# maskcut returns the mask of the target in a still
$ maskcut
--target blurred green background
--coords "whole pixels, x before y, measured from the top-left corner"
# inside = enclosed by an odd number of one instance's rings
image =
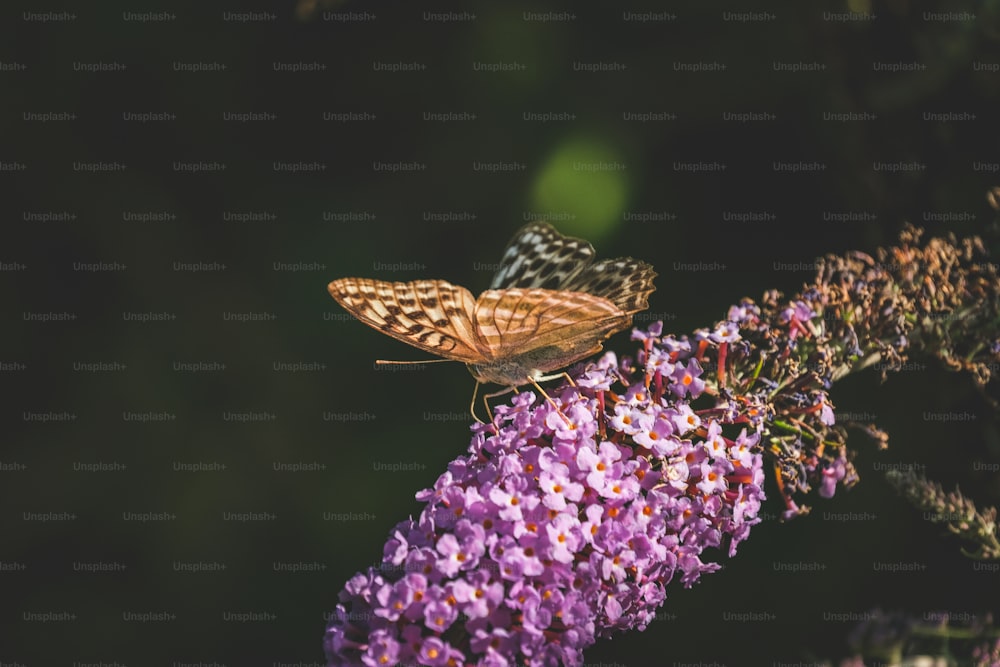
[[[414,497],[466,448],[472,379],[459,364],[376,370],[374,359],[422,359],[427,356],[349,319],[326,294],[326,282],[344,275],[399,280],[438,278],[484,290],[507,240],[527,219],[550,219],[562,232],[588,238],[603,258],[629,254],[651,262],[660,274],[648,315],[678,334],[714,323],[737,300],[775,287],[791,294],[809,279],[816,255],[890,244],[905,220],[934,233],[987,234],[991,246],[993,214],[983,194],[998,181],[999,3],[892,2],[585,4],[473,3],[425,8],[409,3],[274,4],[247,9],[190,3],[140,10],[122,3],[70,10],[8,8],[0,25],[0,149],[3,231],[0,273],[3,448],[0,560],[0,661],[37,665],[81,663],[271,665],[320,663],[324,620],[346,578],[380,559],[382,543],[395,522],[420,509]],[[996,476],[973,464],[999,460],[995,420],[966,380],[931,366],[879,383],[875,373],[847,379],[833,394],[839,410],[866,414],[893,435],[889,452],[878,453],[857,438],[862,485],[830,501],[816,500],[812,516],[781,526],[776,502],[735,559],[690,591],[675,588],[654,627],[595,646],[588,661],[634,665],[683,663],[759,665],[837,655],[851,626],[830,616],[882,607],[921,614],[942,609],[977,614],[996,606],[997,575],[978,570],[883,486],[877,465],[911,462],[989,503],[1000,495]],[[876,573],[872,563],[915,561],[928,567],[907,576]],[[944,425],[922,418],[930,410],[971,411],[975,421]],[[767,611],[771,621],[735,624],[723,616]],[[776,563],[819,563],[816,572],[783,574]],[[28,321],[27,313],[73,313],[69,321]],[[867,521],[832,521],[828,512],[869,512]],[[115,162],[126,169],[91,173],[73,165]],[[163,521],[126,521],[128,512],[168,513]],[[41,522],[24,513],[67,512],[73,519]],[[201,174],[177,169],[198,161],[226,167]],[[31,614],[69,612],[73,619],[43,623]],[[138,423],[124,413],[167,414],[167,420]],[[621,333],[607,347],[626,354],[633,346]],[[134,313],[168,313],[166,321],[136,322]],[[76,370],[98,362],[126,365],[115,371]],[[85,472],[95,462],[126,467],[115,472]],[[168,114],[165,120],[134,121],[130,113]],[[235,422],[228,414],[266,415],[262,421]],[[126,268],[92,271],[82,265],[104,262]],[[76,415],[44,424],[30,415]],[[71,120],[40,120],[44,113],[74,114]],[[273,114],[265,120],[235,120],[245,113]],[[319,370],[278,371],[298,362]],[[179,371],[200,362],[218,370]],[[237,322],[234,313],[268,318]],[[191,473],[198,462],[220,469]]]

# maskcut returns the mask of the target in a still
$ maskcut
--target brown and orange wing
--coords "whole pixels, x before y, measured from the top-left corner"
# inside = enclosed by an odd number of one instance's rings
[[[383,333],[424,351],[449,359],[469,363],[481,361],[484,357],[475,332],[474,317],[476,301],[468,290],[441,280],[420,280],[409,282],[392,282],[359,278],[343,278],[330,282],[327,289],[336,301],[359,320]]]
[[[476,331],[481,347],[488,350],[492,360],[529,358],[534,369],[546,372],[566,367],[582,358],[600,350],[604,340],[614,333],[631,325],[631,315],[623,311],[607,299],[580,292],[570,292],[537,288],[529,289],[511,288],[485,291],[477,300],[475,314]]]

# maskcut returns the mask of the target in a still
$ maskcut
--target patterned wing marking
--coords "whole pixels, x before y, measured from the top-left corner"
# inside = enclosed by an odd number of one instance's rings
[[[657,275],[650,264],[631,258],[604,259],[586,267],[561,286],[562,290],[583,292],[609,300],[625,313],[633,314],[647,309],[649,295],[656,290],[652,280]]]
[[[628,326],[632,316],[622,312],[608,300],[583,293],[541,289],[489,290],[483,293],[477,302],[475,314],[477,330],[482,347],[491,352],[491,359],[483,363],[468,365],[477,380],[511,386],[522,385],[532,378],[563,368],[602,349],[603,341],[612,334]]]
[[[470,363],[482,360],[484,356],[478,344],[473,323],[475,300],[467,289],[439,280],[421,280],[403,283],[356,278],[345,278],[332,281],[328,286],[331,296],[356,318],[379,331],[427,352],[449,359]]]
[[[543,222],[534,222],[522,227],[514,236],[503,253],[498,270],[491,284],[491,289],[514,288],[537,288],[558,289],[591,263],[595,253],[594,248],[585,240],[563,235],[550,225]]]
[[[608,300],[583,293],[540,289],[513,289],[489,290],[480,295],[475,308],[475,321],[481,346],[490,351],[492,358],[501,359],[545,347],[560,347],[565,340],[591,337],[595,344],[616,331],[628,326],[632,318]],[[580,357],[561,361],[559,367],[568,365]]]

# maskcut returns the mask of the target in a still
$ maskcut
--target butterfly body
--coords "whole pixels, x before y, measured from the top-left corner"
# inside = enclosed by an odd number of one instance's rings
[[[546,223],[530,223],[517,232],[505,252],[491,287],[476,298],[466,289],[441,280],[390,282],[359,278],[345,278],[332,281],[327,290],[343,307],[369,326],[418,348],[447,359],[463,362],[477,381],[514,387],[526,384],[600,351],[607,337],[630,326],[633,314],[647,308],[655,273],[648,264],[628,257],[593,263],[594,250],[587,241],[564,236]]]
[[[576,356],[577,351],[572,351],[560,346],[548,346],[534,349],[522,354],[501,360],[477,364],[466,364],[467,368],[477,381],[483,383],[491,383],[511,387],[527,384],[532,380],[541,381],[548,373],[566,366],[564,359]],[[604,343],[597,343],[578,353],[577,358],[582,358],[601,351]]]

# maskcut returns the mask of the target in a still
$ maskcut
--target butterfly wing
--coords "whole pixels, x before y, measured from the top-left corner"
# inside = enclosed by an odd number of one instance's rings
[[[506,248],[490,287],[496,289],[519,287],[557,289],[587,266],[593,259],[595,250],[587,241],[563,235],[550,225],[543,222],[532,222],[518,230]]]
[[[468,363],[483,360],[483,353],[479,347],[473,323],[475,300],[467,289],[439,280],[421,280],[410,282],[393,282],[356,278],[342,278],[329,283],[328,290],[332,297],[349,312],[364,323],[403,342],[425,351],[445,358]]]
[[[490,381],[511,385],[524,384],[528,377],[562,368],[600,350],[604,341],[612,334],[629,326],[632,317],[606,299],[580,292],[565,292],[560,290],[511,288],[485,291],[477,301],[475,311],[476,330],[482,347],[490,352],[491,363],[478,365],[477,370]]]
[[[657,275],[650,264],[629,257],[603,260],[590,264],[574,275],[564,284],[560,286],[561,290],[581,292],[606,299],[614,304],[623,312],[633,314],[647,309],[649,295],[656,290],[652,280]]]
[[[490,289],[519,288],[541,288],[564,291],[581,292],[605,298],[626,313],[636,313],[648,308],[648,297],[655,290],[652,281],[656,274],[650,264],[631,258],[607,259],[594,263],[594,248],[585,240],[563,235],[550,225],[543,222],[535,222],[522,227],[515,235],[505,250]]]

